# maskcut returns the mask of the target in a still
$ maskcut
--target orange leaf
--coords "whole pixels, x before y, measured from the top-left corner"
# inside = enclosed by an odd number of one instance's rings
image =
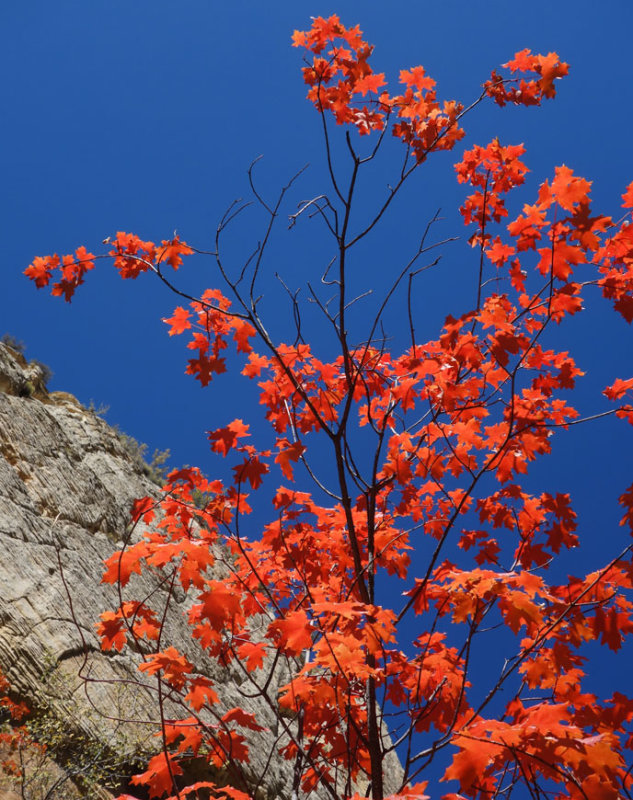
[[[250,482],[252,489],[257,489],[262,483],[262,476],[270,472],[269,467],[266,463],[261,461],[257,456],[254,455],[246,458],[240,465],[233,467],[234,476],[237,482],[241,483],[247,480]]]
[[[633,389],[633,378],[623,379],[617,378],[612,385],[607,387],[602,393],[610,400],[615,400],[620,398],[628,391]]]
[[[243,423],[242,419],[234,419],[228,426],[208,432],[208,437],[212,445],[212,450],[226,456],[229,451],[236,446],[237,440],[248,436],[249,425]]]
[[[131,513],[132,521],[137,523],[142,517],[145,523],[150,524],[155,516],[154,510],[156,506],[156,500],[150,497],[144,497],[134,501]]]
[[[591,187],[591,183],[582,178],[577,177],[573,175],[573,171],[564,165],[555,168],[555,177],[551,185],[552,195],[561,207],[568,211],[572,211],[575,205],[586,202]]]
[[[306,614],[302,609],[297,611],[289,612],[284,618],[275,620],[269,625],[269,633],[276,635],[278,645],[282,652],[295,656],[312,647],[312,628]]]
[[[172,336],[176,334],[180,334],[184,332],[184,330],[191,328],[191,323],[188,321],[191,315],[189,311],[180,306],[175,309],[173,316],[169,318],[164,318],[163,322],[170,325],[169,335]]]
[[[101,581],[103,583],[115,584],[118,582],[121,586],[125,586],[129,581],[131,574],[135,573],[140,575],[142,570],[140,561],[148,555],[148,546],[146,542],[142,541],[121,551],[118,551],[104,561],[105,568]]]
[[[211,685],[209,680],[201,677],[191,680],[189,686],[189,691],[184,698],[197,713],[206,703],[214,704],[219,702],[219,697]]]
[[[279,452],[274,461],[279,464],[284,476],[291,481],[293,480],[293,470],[290,462],[297,462],[306,449],[299,441],[295,442],[291,444],[287,439],[278,439]]]
[[[445,772],[442,780],[459,780],[461,792],[470,792],[476,785],[479,789],[483,784],[485,772],[492,762],[494,753],[499,749],[484,742],[469,740],[459,736],[459,745],[460,749],[453,757],[452,763]]]
[[[257,732],[267,730],[257,723],[253,714],[246,712],[242,709],[238,707],[231,709],[221,717],[221,721],[225,723],[234,722],[239,725],[250,729]]]
[[[254,642],[245,642],[237,648],[237,653],[240,659],[245,660],[247,670],[251,672],[262,667],[266,653],[266,645],[262,642],[252,643]]]
[[[126,642],[126,632],[124,629],[124,623],[120,616],[114,612],[106,611],[101,614],[101,622],[96,625],[98,634],[101,639],[101,646],[103,650],[110,650],[114,648],[121,652]]]
[[[172,776],[182,775],[183,771],[176,760],[171,756],[161,752],[149,760],[147,769],[145,772],[135,775],[131,778],[131,782],[136,785],[144,785],[148,787],[149,794],[150,798],[159,797],[171,790],[178,788],[173,785]]]
[[[163,247],[158,249],[156,255],[157,263],[166,262],[170,264],[174,270],[177,270],[182,263],[182,255],[193,255],[193,250],[176,236],[172,241],[164,240],[162,242]]]

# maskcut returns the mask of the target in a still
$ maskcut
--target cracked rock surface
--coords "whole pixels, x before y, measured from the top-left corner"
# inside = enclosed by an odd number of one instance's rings
[[[0,615],[0,667],[20,697],[36,708],[44,708],[65,728],[101,752],[110,751],[129,764],[138,751],[156,750],[155,727],[144,722],[158,719],[156,693],[139,684],[138,653],[101,653],[93,625],[103,611],[118,606],[116,588],[101,584],[102,562],[124,542],[132,500],[148,495],[158,496],[157,486],[148,479],[115,430],[66,392],[47,393],[36,364],[28,364],[20,353],[0,343]],[[276,755],[276,720],[260,698],[245,699],[240,692],[240,673],[220,668],[197,650],[181,613],[173,613],[163,638],[187,655],[203,673],[215,679],[221,702],[220,713],[237,705],[250,711],[270,732],[270,743],[251,747],[250,777],[266,775],[258,794],[267,797],[290,797],[291,765]],[[60,779],[61,793],[49,797],[111,797],[105,790],[93,787],[87,795],[71,776],[66,783]],[[136,582],[133,595],[140,597],[153,590],[152,577],[143,575]],[[397,760],[393,760],[393,783],[402,774]],[[177,612],[186,609],[187,599],[176,596]],[[278,672],[274,679],[280,686],[288,680],[287,673]]]

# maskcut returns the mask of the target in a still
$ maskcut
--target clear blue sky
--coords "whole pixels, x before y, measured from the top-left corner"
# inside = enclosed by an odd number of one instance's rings
[[[232,198],[247,194],[246,170],[253,157],[265,155],[259,169],[263,190],[271,193],[305,162],[312,164],[295,196],[297,200],[326,188],[318,117],[306,100],[300,72],[301,54],[289,45],[292,30],[310,27],[310,16],[337,13],[348,26],[358,22],[375,49],[374,66],[395,81],[399,69],[422,64],[437,81],[439,97],[471,101],[492,69],[526,46],[537,52],[557,51],[571,66],[570,76],[558,84],[559,96],[541,109],[480,108],[466,122],[467,144],[485,144],[496,134],[505,143],[525,142],[531,175],[519,202],[531,202],[537,185],[563,162],[593,183],[594,208],[617,216],[624,188],[633,178],[631,148],[633,68],[630,55],[633,6],[628,0],[612,0],[599,7],[590,0],[521,3],[493,0],[436,3],[393,0],[389,2],[218,2],[214,0],[34,0],[2,4],[3,192],[0,220],[3,242],[0,334],[7,331],[28,344],[27,356],[47,362],[55,373],[51,386],[110,407],[108,420],[153,447],[171,448],[173,465],[190,462],[214,474],[204,432],[239,416],[252,419],[256,387],[226,379],[205,390],[183,373],[187,353],[183,340],[167,338],[163,318],[179,303],[151,279],[122,283],[107,264],[100,261],[70,306],[36,290],[21,274],[35,255],[70,252],[82,243],[97,253],[102,239],[121,229],[158,241],[176,230],[196,247],[211,247],[217,221]],[[589,560],[573,566],[578,571],[625,538],[615,500],[631,481],[631,436],[624,423],[605,423],[560,436],[554,454],[534,481],[552,491],[571,491],[579,511]],[[443,236],[465,233],[456,209],[465,193],[455,183],[452,167],[463,147],[443,156],[418,175],[382,231],[366,248],[359,273],[369,286],[403,259],[434,210],[443,207]],[[590,314],[559,331],[565,347],[576,353],[594,388],[632,374],[631,328],[599,300]],[[445,314],[466,311],[472,298],[475,265],[471,251],[456,244],[424,285],[419,332],[433,339]],[[278,271],[290,285],[302,286],[319,264],[319,230],[306,223],[277,239],[269,272]],[[189,261],[179,275],[189,289],[218,283],[212,262]],[[290,338],[289,312],[272,278],[268,306],[276,333]],[[229,249],[235,259],[258,239],[247,218],[237,224]],[[607,403],[581,389],[576,401],[585,412],[604,409]],[[381,191],[392,174],[387,163],[379,167],[368,193]]]

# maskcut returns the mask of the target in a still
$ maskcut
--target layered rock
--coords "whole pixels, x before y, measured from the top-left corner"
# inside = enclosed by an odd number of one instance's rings
[[[18,695],[38,710],[40,727],[48,725],[58,736],[58,745],[49,751],[58,763],[37,768],[50,770],[58,786],[48,797],[109,797],[105,787],[115,774],[135,772],[136,759],[156,750],[157,706],[155,691],[142,687],[137,667],[139,655],[129,652],[102,653],[93,628],[102,611],[118,606],[117,590],[101,583],[102,563],[125,540],[132,500],[159,493],[124,438],[68,393],[46,391],[40,366],[27,363],[20,353],[0,343],[0,663],[0,671],[7,676]],[[172,613],[163,638],[191,658],[202,673],[214,678],[221,701],[221,711],[237,706],[250,710],[261,724],[270,729],[270,743],[252,748],[247,780],[256,783],[264,776],[257,792],[264,797],[290,797],[291,766],[276,755],[278,723],[267,704],[240,691],[241,671],[221,669],[196,648],[182,613]],[[156,590],[151,574],[138,578],[134,592],[139,597]],[[289,678],[286,670],[276,670],[273,683],[281,686]],[[183,592],[174,599],[183,612],[188,604]],[[400,768],[394,758],[392,783],[396,783]]]

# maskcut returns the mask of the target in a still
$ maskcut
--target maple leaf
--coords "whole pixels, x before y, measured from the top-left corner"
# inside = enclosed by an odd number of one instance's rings
[[[381,86],[385,85],[387,83],[384,79],[384,73],[377,74],[370,74],[360,79],[354,83],[354,91],[359,93],[365,96],[368,92],[377,93]]]
[[[186,684],[186,675],[192,672],[193,666],[175,647],[169,646],[163,651],[149,655],[145,661],[138,666],[139,670],[152,675],[162,672],[162,678],[174,688],[180,689]]]
[[[226,372],[226,364],[224,358],[210,357],[200,352],[199,359],[189,359],[186,374],[194,375],[200,382],[203,386],[207,386],[210,382],[214,374],[221,374]]]
[[[117,552],[104,561],[105,569],[100,582],[114,584],[118,582],[121,586],[125,586],[129,581],[132,573],[142,574],[141,560],[145,558],[149,552],[148,544],[144,541]]]
[[[607,387],[602,393],[610,400],[616,400],[623,396],[628,390],[633,390],[633,378],[627,379],[623,379],[617,378],[612,385]]]
[[[253,714],[249,713],[238,707],[235,707],[226,712],[221,718],[222,722],[227,723],[234,722],[243,727],[245,727],[257,732],[267,730],[257,723]]]
[[[57,267],[59,263],[59,257],[55,254],[54,256],[36,257],[33,261],[24,271],[25,275],[35,282],[36,288],[41,288],[47,285],[51,278],[51,271]]]
[[[502,244],[500,239],[498,236],[486,249],[486,254],[492,263],[498,266],[503,266],[509,258],[516,254],[515,248],[509,245]]]
[[[481,786],[487,769],[491,764],[498,748],[481,741],[474,741],[460,736],[457,741],[460,749],[453,757],[452,763],[444,773],[443,780],[459,780],[461,792],[470,792],[474,786]]]
[[[513,72],[520,71],[526,72],[532,70],[536,62],[535,56],[532,54],[530,49],[527,48],[516,53],[513,59],[502,65],[504,67],[509,69]]]
[[[170,325],[169,335],[171,336],[183,333],[187,329],[191,329],[191,323],[188,321],[191,315],[189,311],[180,306],[176,308],[172,317],[163,319],[163,322]]]
[[[131,519],[136,523],[142,518],[146,524],[150,524],[155,516],[156,501],[150,497],[146,497],[134,500],[131,512]]]
[[[203,741],[202,735],[198,721],[195,717],[190,717],[174,721],[166,721],[163,727],[163,735],[167,744],[171,744],[180,739],[178,746],[178,752],[183,753],[189,750],[196,756]]]
[[[627,187],[626,192],[622,196],[623,201],[622,206],[625,208],[633,208],[633,181]]]
[[[192,608],[189,616],[192,621],[200,619],[208,620],[215,629],[221,630],[225,623],[240,616],[241,608],[241,598],[234,588],[221,581],[207,581],[206,590],[200,594],[199,598],[201,602]]]
[[[613,606],[605,612],[601,607],[596,608],[593,621],[594,631],[596,635],[600,635],[602,644],[607,644],[610,649],[617,652],[622,646],[625,635],[633,630],[633,623],[629,613],[617,611],[617,607]]]
[[[424,68],[420,65],[409,70],[401,70],[399,78],[400,82],[408,86],[413,86],[419,90],[432,90],[436,84],[435,80],[426,75]]]
[[[268,368],[270,364],[270,360],[266,356],[261,356],[253,352],[249,353],[248,362],[242,370],[242,374],[250,378],[257,377],[261,374],[262,369]]]
[[[384,800],[430,800],[430,795],[426,794],[426,790],[428,786],[428,781],[425,781],[412,785],[406,787],[398,793],[387,796]],[[361,800],[361,795],[354,795],[360,800]]]
[[[190,681],[189,686],[189,690],[184,699],[188,702],[193,709],[197,712],[206,704],[215,704],[219,702],[219,698],[208,679],[199,677]]]
[[[269,465],[260,460],[257,456],[251,455],[244,460],[240,465],[233,467],[236,482],[241,483],[247,480],[249,481],[252,489],[258,489],[262,482],[262,476],[266,474],[270,471]]]
[[[101,639],[101,646],[103,650],[110,650],[114,648],[121,652],[126,642],[126,632],[124,629],[124,623],[120,616],[114,612],[106,611],[101,614],[101,622],[96,625],[98,635]]]
[[[293,480],[293,470],[290,462],[297,462],[306,449],[299,441],[291,443],[286,439],[278,439],[279,452],[275,457],[274,461],[279,464],[284,476],[291,481]]]
[[[564,165],[555,168],[555,177],[552,182],[551,187],[551,191],[554,198],[562,208],[569,211],[573,210],[575,206],[587,202],[588,194],[591,187],[591,183],[582,178],[577,177],[573,175],[573,171]]]
[[[163,247],[158,249],[156,253],[156,259],[158,264],[164,261],[168,263],[176,271],[182,264],[182,255],[192,255],[194,251],[184,242],[181,241],[177,235],[172,241],[162,240]]]
[[[545,97],[550,98],[555,97],[555,90],[553,84],[554,80],[559,79],[568,74],[569,65],[560,61],[558,54],[554,52],[550,52],[547,56],[540,55],[536,56],[537,65],[536,69],[541,74],[541,78],[538,82],[539,87]]]
[[[252,348],[249,340],[255,336],[257,332],[251,324],[243,320],[237,319],[233,319],[231,323],[233,330],[233,337],[236,344],[238,352],[247,353],[251,353]]]
[[[303,610],[288,612],[285,617],[274,621],[268,626],[269,634],[274,634],[278,641],[278,646],[283,653],[296,656],[312,647],[312,628],[306,614]]]
[[[307,33],[303,31],[294,30],[292,37],[292,46],[295,47],[303,46],[307,46],[308,38]]]
[[[249,425],[245,424],[241,419],[235,419],[226,427],[207,432],[209,440],[212,444],[212,450],[226,456],[231,449],[235,447],[238,439],[250,436],[249,432]]]
[[[75,251],[75,255],[74,257],[76,266],[81,274],[93,269],[95,265],[94,263],[95,255],[92,253],[88,252],[84,246],[80,246]]]
[[[266,656],[266,644],[263,642],[243,642],[237,649],[238,657],[245,662],[247,670],[251,672],[262,667]]]
[[[620,525],[628,524],[633,534],[633,483],[619,498],[619,503],[627,509],[625,516],[620,521]]]
[[[182,775],[183,771],[179,764],[171,755],[162,752],[150,758],[146,771],[142,773],[132,776],[131,781],[134,785],[142,785],[147,786],[150,798],[159,797],[167,793],[171,788],[177,788],[173,786],[172,776]]]
[[[526,625],[529,632],[533,626],[542,623],[543,619],[543,615],[542,611],[537,604],[529,599],[523,592],[517,591],[505,593],[501,598],[499,604],[504,620],[514,633],[517,633],[522,625]]]

